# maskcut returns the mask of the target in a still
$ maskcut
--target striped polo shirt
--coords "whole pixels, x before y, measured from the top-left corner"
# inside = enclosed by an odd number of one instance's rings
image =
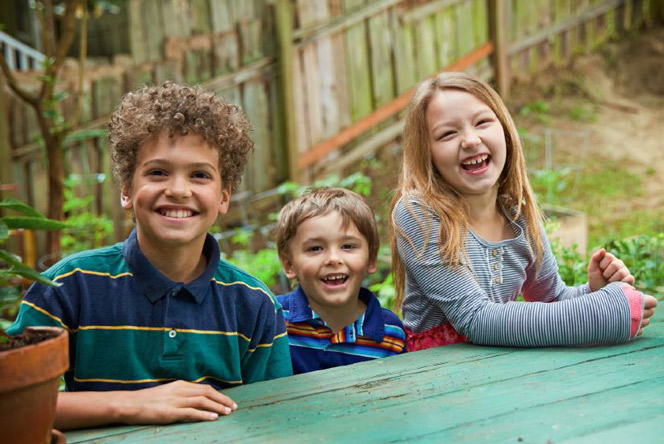
[[[539,271],[535,271],[535,256],[525,235],[526,224],[523,217],[509,224],[515,237],[498,242],[488,242],[469,229],[464,240],[468,262],[456,268],[442,262],[439,247],[440,220],[432,209],[415,196],[406,199],[399,199],[393,211],[393,221],[397,229],[397,252],[404,264],[406,272],[406,285],[403,305],[404,325],[414,333],[422,333],[448,322],[460,333],[476,344],[526,347],[574,345],[627,342],[633,334],[632,319],[635,315],[639,324],[641,314],[638,306],[632,311],[630,296],[623,291],[623,283],[612,283],[595,292],[589,292],[588,284],[577,287],[567,287],[559,275],[557,264],[544,231],[540,226],[544,243],[543,256]],[[528,303],[514,301],[520,292]],[[634,292],[640,303],[642,308],[644,299],[640,293]]]
[[[294,373],[298,374],[361,362],[373,359],[386,357],[405,352],[405,334],[401,320],[389,310],[381,307],[380,303],[372,292],[364,288],[360,288],[359,297],[366,306],[365,312],[353,323],[345,327],[335,334],[323,319],[311,309],[302,287],[298,286],[293,292],[276,297],[283,307],[287,330]]]
[[[37,325],[60,326],[70,331],[70,367],[65,376],[66,391],[92,391],[141,389],[176,380],[209,384],[217,389],[290,375],[292,372],[282,308],[266,286],[252,276],[220,259],[218,244],[211,235],[207,235],[203,252],[209,264],[200,278],[188,283],[171,281],[157,270],[142,253],[134,230],[125,242],[101,249],[83,252],[67,257],[48,270],[45,275],[62,285],[54,288],[34,283],[26,294],[16,321],[10,328],[9,334],[18,334],[27,326]]]

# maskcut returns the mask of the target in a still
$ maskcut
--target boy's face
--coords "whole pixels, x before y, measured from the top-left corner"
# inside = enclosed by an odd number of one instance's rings
[[[169,138],[166,132],[162,132],[159,136],[144,143],[139,150],[136,165],[130,188],[122,191],[122,206],[127,210],[133,209],[136,221],[138,238],[142,248],[174,247],[201,244],[201,249],[207,231],[214,223],[218,215],[227,212],[231,192],[223,187],[218,164],[218,153],[199,136],[194,134]]]
[[[350,223],[346,229],[342,229],[342,218],[338,212],[333,211],[325,215],[308,219],[299,225],[295,236],[289,243],[290,255],[281,258],[286,276],[290,279],[297,278],[308,298],[311,307],[316,311],[318,307],[337,309],[347,306],[351,309],[355,308],[361,284],[366,274],[376,272],[376,261],[369,261],[369,247],[367,241],[354,224]]]

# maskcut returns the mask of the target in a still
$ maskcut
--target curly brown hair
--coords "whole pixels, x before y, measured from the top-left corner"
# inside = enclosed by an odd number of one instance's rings
[[[202,139],[219,153],[219,167],[223,186],[235,192],[250,154],[254,148],[254,143],[249,135],[253,127],[240,108],[235,105],[227,103],[213,93],[205,90],[198,86],[191,86],[170,82],[166,82],[159,86],[146,86],[136,92],[126,94],[117,110],[112,114],[109,125],[109,139],[112,145],[113,174],[121,189],[129,188],[136,166],[136,160],[140,147],[148,140],[167,130],[170,137],[192,133],[199,135]]]

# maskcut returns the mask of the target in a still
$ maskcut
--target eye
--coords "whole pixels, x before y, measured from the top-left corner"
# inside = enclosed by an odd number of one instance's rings
[[[192,174],[192,177],[196,179],[211,179],[211,175],[209,173],[202,171],[197,171]]]
[[[438,138],[438,140],[449,140],[457,133],[454,131],[444,131]]]
[[[322,251],[323,248],[321,246],[317,245],[313,245],[306,248],[306,251],[309,252],[318,252]]]
[[[481,118],[476,124],[476,126],[485,126],[493,122],[493,119],[489,118]]]
[[[160,169],[151,169],[147,171],[146,175],[149,176],[155,176],[157,177],[162,176],[166,176],[166,172]]]
[[[357,248],[357,245],[352,243],[349,243],[342,245],[342,249],[347,250],[352,250]]]

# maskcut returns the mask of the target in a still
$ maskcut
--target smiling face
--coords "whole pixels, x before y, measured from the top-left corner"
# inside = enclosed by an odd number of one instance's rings
[[[157,250],[165,248],[183,247],[202,248],[207,230],[212,226],[219,214],[223,214],[227,211],[231,192],[223,187],[218,162],[218,153],[197,135],[192,134],[170,138],[163,131],[159,136],[149,140],[140,147],[130,188],[122,191],[122,206],[127,210],[134,210],[138,240],[142,250]]]
[[[373,273],[376,269],[376,260],[369,260],[369,247],[367,241],[351,221],[347,227],[343,228],[343,219],[338,212],[332,211],[324,215],[307,219],[298,226],[296,234],[289,242],[289,251],[281,258],[286,276],[290,279],[298,279],[309,301],[311,308],[319,314],[328,310],[344,308],[355,309],[362,281],[367,273]]]
[[[489,106],[470,93],[454,89],[445,89],[435,94],[427,107],[425,115],[433,164],[445,181],[464,197],[497,194],[499,179],[505,165],[507,151],[504,130],[497,116]]]

